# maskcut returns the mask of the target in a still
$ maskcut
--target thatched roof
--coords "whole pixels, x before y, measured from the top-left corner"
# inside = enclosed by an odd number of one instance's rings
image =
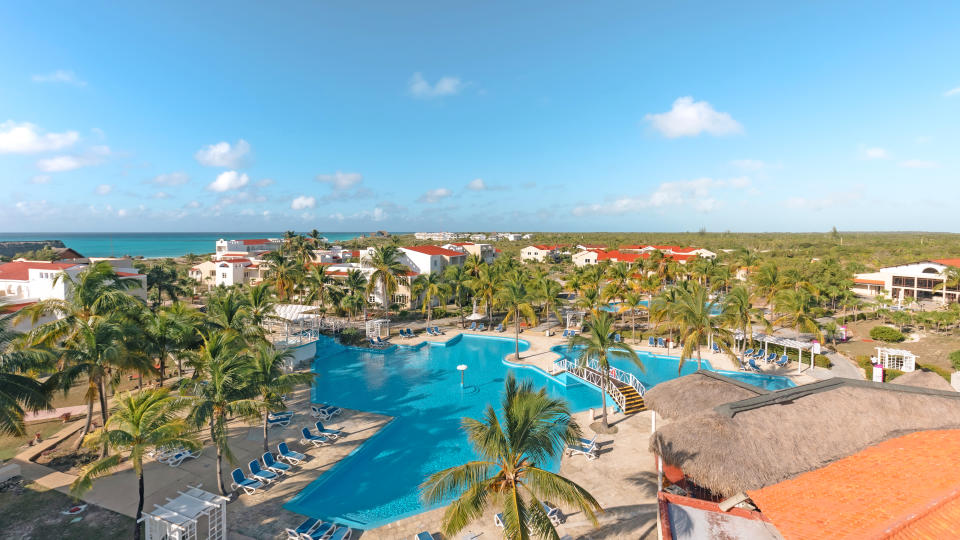
[[[722,404],[745,399],[769,393],[767,390],[706,370],[699,370],[690,374],[658,384],[644,394],[644,402],[648,408],[653,410],[666,419],[674,419],[708,411]]]
[[[918,370],[906,373],[896,378],[894,384],[911,386],[946,391],[955,391],[953,387],[940,375],[932,371]]]
[[[742,491],[754,490],[820,467],[887,439],[911,432],[929,429],[960,429],[960,393],[940,391],[903,385],[835,378],[722,405],[706,412],[689,416],[664,425],[650,438],[650,449],[662,457],[667,464],[678,466],[694,482],[722,496],[730,496]]]

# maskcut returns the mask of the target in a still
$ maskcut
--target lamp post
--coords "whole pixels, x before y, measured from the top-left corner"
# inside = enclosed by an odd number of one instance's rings
[[[461,387],[463,387],[464,383],[464,373],[467,368],[467,365],[463,364],[459,364],[456,369],[460,372],[461,376]]]

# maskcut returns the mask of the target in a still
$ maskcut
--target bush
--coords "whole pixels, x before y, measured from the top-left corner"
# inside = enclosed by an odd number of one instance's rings
[[[884,370],[884,382],[891,382],[896,378],[904,374],[903,371],[891,369]]]
[[[365,334],[354,328],[346,328],[340,332],[339,337],[341,344],[349,346],[357,346],[365,343]]]
[[[826,355],[818,354],[815,357],[815,367],[832,368],[832,363]]]
[[[444,318],[448,316],[448,313],[446,309],[442,307],[434,307],[432,313],[432,318]]]
[[[876,326],[870,330],[869,334],[872,339],[889,343],[897,343],[901,342],[905,339],[903,334],[896,329],[888,326]]]
[[[921,369],[927,371],[935,372],[946,380],[947,382],[951,382],[951,372],[944,368],[937,366],[926,364],[922,364],[918,363],[916,366],[916,369]]]
[[[948,357],[952,366],[954,370],[960,371],[960,350],[949,353]]]

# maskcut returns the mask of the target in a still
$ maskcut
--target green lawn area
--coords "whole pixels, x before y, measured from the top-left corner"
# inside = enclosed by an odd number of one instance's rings
[[[0,435],[0,460],[7,460],[12,458],[22,450],[22,446],[26,445],[33,438],[37,432],[41,432],[41,438],[45,440],[63,428],[65,424],[59,419],[55,419],[50,421],[27,424],[26,429],[27,435],[23,437],[16,437],[4,435]]]
[[[82,514],[82,521],[70,523],[75,517],[64,516],[59,513],[74,505],[73,500],[69,496],[31,483],[25,486],[22,493],[8,492],[0,492],[0,537],[32,539],[69,538],[73,540],[96,540],[127,539],[132,535],[133,519],[102,508],[91,506]]]

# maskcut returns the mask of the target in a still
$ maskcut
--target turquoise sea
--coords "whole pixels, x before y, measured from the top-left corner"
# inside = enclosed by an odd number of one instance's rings
[[[283,231],[278,232],[209,232],[185,233],[0,233],[0,241],[29,241],[60,240],[68,247],[87,257],[132,256],[142,256],[150,258],[183,256],[188,253],[200,254],[213,253],[217,239],[276,238],[283,237]],[[322,232],[322,235],[332,242],[344,242],[368,233],[356,232]]]

